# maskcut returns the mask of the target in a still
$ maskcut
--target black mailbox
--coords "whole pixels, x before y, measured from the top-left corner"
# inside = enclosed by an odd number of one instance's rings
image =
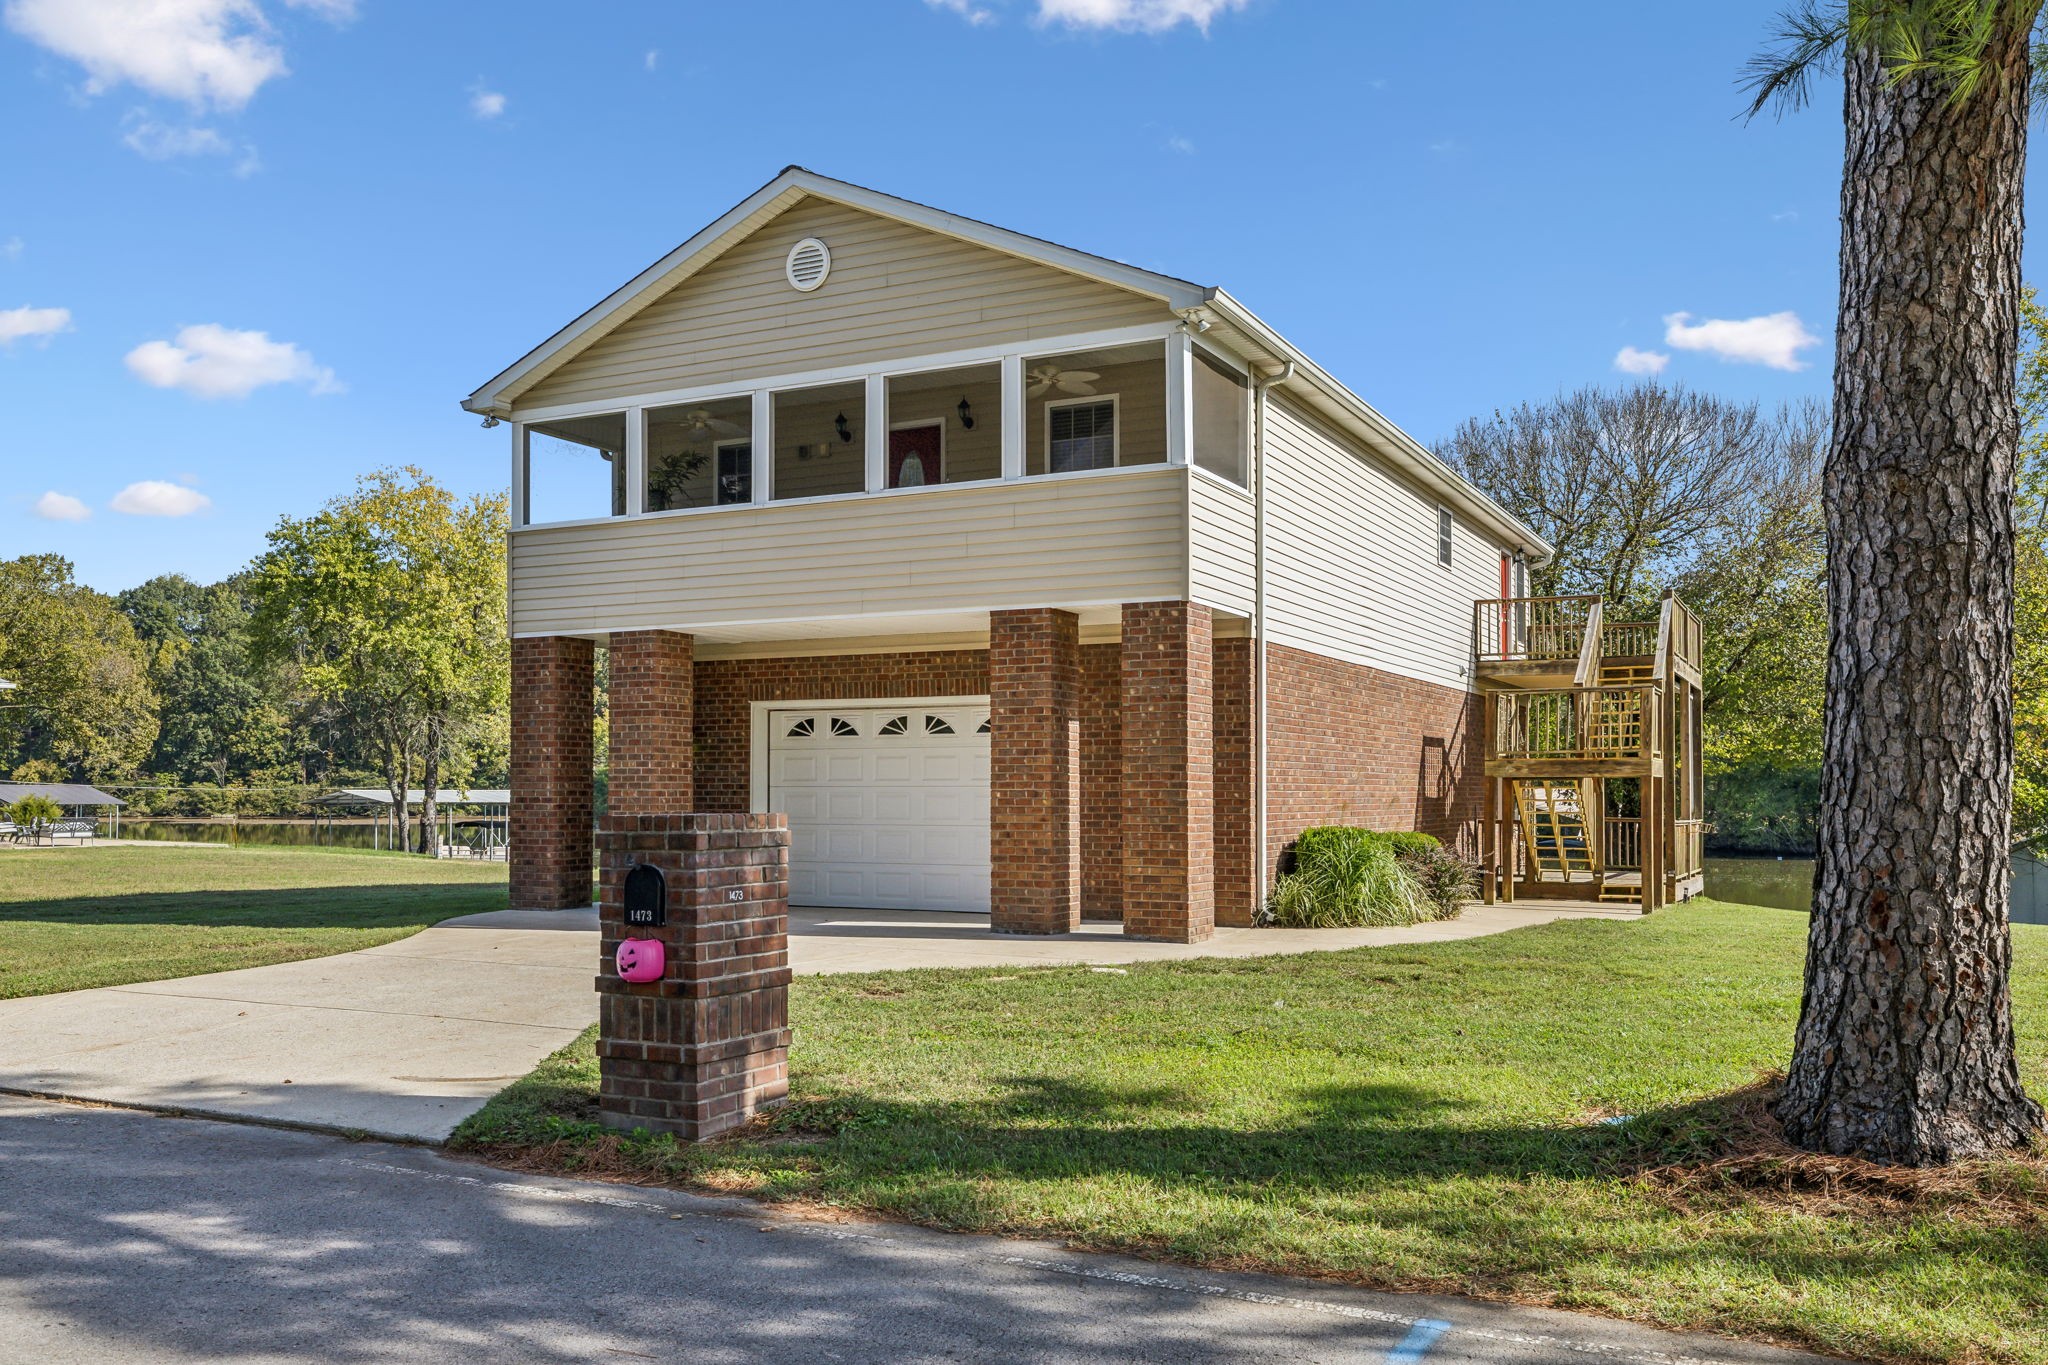
[[[665,876],[659,868],[644,863],[635,865],[626,874],[623,886],[623,923],[628,927],[642,928],[666,925],[666,897]]]

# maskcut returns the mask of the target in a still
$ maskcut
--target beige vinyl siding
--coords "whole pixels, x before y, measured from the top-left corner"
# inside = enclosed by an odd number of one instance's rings
[[[1165,302],[841,205],[811,199],[788,211],[515,398],[521,408],[613,400],[635,395],[1170,320]],[[812,293],[799,293],[786,284],[783,265],[790,246],[807,235],[826,241],[834,258],[828,282]]]
[[[1190,579],[1192,600],[1238,615],[1251,616],[1255,607],[1256,535],[1254,502],[1250,494],[1198,474],[1189,475],[1190,505]]]
[[[1187,577],[1187,472],[1162,470],[881,495],[834,502],[780,505],[514,531],[510,547],[512,630],[521,635],[652,628],[693,629],[720,623],[920,613],[1163,599],[1182,595]]]
[[[1473,601],[1498,596],[1500,544],[1461,519],[1455,525],[1453,565],[1448,569],[1437,563],[1437,501],[1395,476],[1377,460],[1363,457],[1276,392],[1268,401],[1266,539],[1268,637],[1279,643],[1446,686],[1468,687]]]

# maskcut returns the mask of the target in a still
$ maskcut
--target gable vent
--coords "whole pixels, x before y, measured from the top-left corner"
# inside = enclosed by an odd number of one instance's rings
[[[810,292],[821,286],[827,279],[831,266],[831,252],[824,242],[815,238],[806,238],[799,241],[791,248],[786,261],[786,276],[790,285],[799,292]]]

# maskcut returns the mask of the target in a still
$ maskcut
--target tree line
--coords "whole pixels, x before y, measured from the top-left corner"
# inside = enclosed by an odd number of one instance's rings
[[[118,789],[135,814],[297,814],[319,793],[337,786],[378,786],[391,793],[507,785],[509,761],[509,652],[505,624],[505,495],[459,499],[417,468],[376,471],[307,518],[281,518],[254,562],[215,584],[168,573],[112,596],[75,582],[72,566],[58,555],[32,555],[0,562],[0,676],[16,684],[0,714],[0,771],[19,781],[83,780]],[[435,823],[430,803],[419,822],[418,845],[431,852]]]

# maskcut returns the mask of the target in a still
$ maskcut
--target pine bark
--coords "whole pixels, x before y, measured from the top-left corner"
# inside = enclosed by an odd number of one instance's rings
[[[1997,40],[2001,77],[1958,105],[1939,82],[1918,76],[1890,88],[1873,53],[1847,55],[1840,295],[1832,441],[1824,477],[1831,624],[1818,856],[1802,1012],[1779,1114],[1789,1140],[1807,1149],[1917,1166],[2023,1146],[2039,1131],[2043,1112],[2020,1088],[2009,988],[2013,480],[2018,438],[2015,386],[2028,74],[2024,32]]]

